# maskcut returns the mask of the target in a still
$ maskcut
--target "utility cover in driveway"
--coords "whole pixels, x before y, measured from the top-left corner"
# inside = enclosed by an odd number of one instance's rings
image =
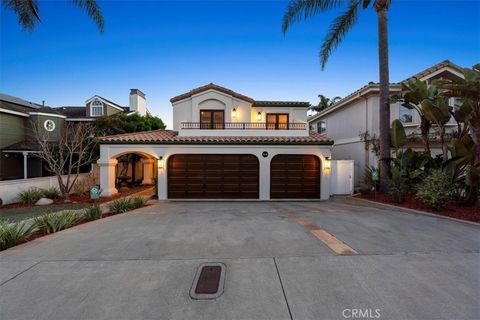
[[[226,268],[224,264],[220,263],[204,263],[199,266],[196,274],[190,293],[191,298],[200,300],[201,299],[215,299],[220,296],[223,292],[225,273]]]

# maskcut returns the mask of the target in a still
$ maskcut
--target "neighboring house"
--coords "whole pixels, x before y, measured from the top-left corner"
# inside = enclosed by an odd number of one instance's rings
[[[130,105],[126,108],[97,95],[87,100],[85,106],[52,108],[0,93],[0,180],[22,179],[46,176],[50,175],[44,164],[33,154],[39,150],[31,138],[33,133],[32,126],[49,133],[53,141],[57,140],[66,122],[94,121],[96,117],[112,115],[121,112],[129,113],[137,112],[142,115],[147,115],[145,95],[139,89],[132,89],[130,93]]]
[[[379,135],[379,83],[370,83],[345,97],[332,106],[307,119],[311,130],[330,136],[335,142],[332,152],[332,157],[337,160],[354,160],[355,172],[354,182],[355,186],[359,186],[366,166],[373,166],[378,167],[378,157],[371,151],[366,151],[365,143],[361,141],[360,135],[368,132],[371,137]],[[420,117],[416,111],[405,108],[399,103],[393,103],[390,112],[391,121],[398,119],[404,124],[409,141],[407,147],[419,150],[424,149],[420,137]],[[399,83],[391,83],[390,88],[391,95],[401,93],[401,83],[413,78],[429,82],[435,79],[442,78],[454,79],[463,77],[462,68],[447,60],[429,68]],[[431,151],[433,155],[443,153],[434,126],[431,130]],[[453,117],[447,125],[447,133],[457,128]],[[450,101],[450,105],[455,105],[455,101]]]
[[[144,179],[148,182],[157,180],[159,199],[189,198],[194,199],[265,199],[291,198],[329,199],[330,194],[330,161],[332,140],[323,134],[310,133],[307,123],[308,102],[280,101],[257,101],[251,98],[215,84],[209,84],[170,99],[173,109],[173,130],[161,130],[115,135],[100,138],[100,181],[104,197],[117,193],[116,185],[117,158],[127,154],[142,155],[144,164]]]

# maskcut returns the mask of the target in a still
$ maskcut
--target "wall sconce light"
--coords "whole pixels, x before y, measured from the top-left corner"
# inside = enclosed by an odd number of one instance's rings
[[[236,108],[233,108],[232,111],[232,118],[235,119],[237,118],[237,112]]]
[[[158,160],[158,168],[160,169],[164,169],[164,161],[163,157],[160,157]]]
[[[262,120],[262,116],[261,112],[258,112],[257,115],[257,121],[261,121]]]
[[[329,157],[325,157],[324,164],[324,169],[326,170],[330,170],[331,168],[331,158]]]

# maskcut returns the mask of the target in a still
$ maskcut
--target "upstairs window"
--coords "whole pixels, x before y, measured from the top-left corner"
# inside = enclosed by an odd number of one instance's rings
[[[321,134],[326,132],[326,121],[319,121],[317,124],[317,131],[320,135]]]
[[[288,114],[274,113],[268,113],[266,119],[267,130],[268,129],[276,130],[280,130],[280,129],[284,130],[288,129],[289,116]]]
[[[200,129],[223,129],[224,127],[224,111],[222,110],[201,110],[200,113]]]
[[[93,117],[103,116],[103,105],[100,101],[96,100],[91,103],[91,111],[90,115]]]
[[[414,122],[413,121],[413,110],[411,109],[409,109],[403,106],[400,106],[399,109],[399,119],[402,123],[406,124]]]

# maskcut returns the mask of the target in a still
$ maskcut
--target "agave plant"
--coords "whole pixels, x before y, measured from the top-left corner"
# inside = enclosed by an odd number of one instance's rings
[[[26,239],[35,231],[35,227],[32,225],[28,226],[25,222],[15,223],[9,223],[4,221],[0,221],[0,250],[4,250],[8,248],[12,247],[20,243]]]
[[[80,221],[81,217],[72,211],[66,211],[61,213],[49,213],[35,218],[35,225],[39,230],[48,234],[54,233],[71,227]]]

